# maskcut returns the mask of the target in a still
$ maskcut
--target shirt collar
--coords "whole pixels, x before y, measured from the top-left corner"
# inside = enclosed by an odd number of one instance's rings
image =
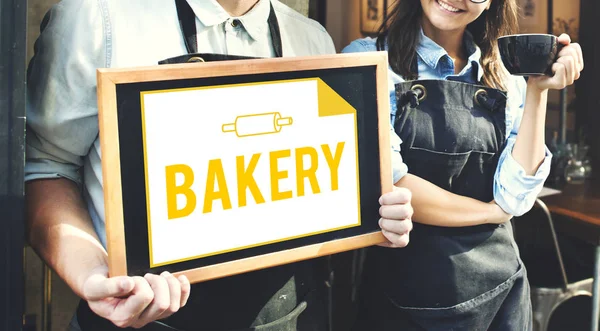
[[[257,4],[247,13],[240,17],[234,17],[241,21],[243,27],[248,33],[252,39],[257,40],[261,39],[267,36],[266,30],[268,26],[267,23],[270,12],[270,0],[259,0]],[[188,0],[188,2],[203,26],[208,27],[221,24],[233,18],[221,7],[221,5],[215,0]]]
[[[420,31],[420,41],[417,50],[418,55],[425,64],[434,69],[436,68],[441,58],[448,55],[444,48],[440,46],[424,34],[422,28]],[[464,35],[464,41],[467,53],[469,54],[467,68],[470,67],[477,72],[478,81],[481,81],[483,75],[483,71],[480,66],[481,52],[480,48],[474,42],[472,34],[467,30]]]

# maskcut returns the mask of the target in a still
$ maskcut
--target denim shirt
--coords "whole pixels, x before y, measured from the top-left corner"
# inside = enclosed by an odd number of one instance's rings
[[[174,0],[63,0],[51,9],[42,22],[41,34],[35,45],[35,54],[28,68],[27,130],[25,181],[52,178],[67,178],[83,186],[83,194],[96,232],[103,246],[106,247],[100,142],[99,137],[96,86],[96,68],[113,68],[157,65],[158,61],[187,53],[179,24]],[[233,18],[214,0],[187,0],[197,17],[198,52],[265,57],[274,56],[267,20],[270,12],[269,2],[272,2],[280,27],[284,56],[304,56],[336,53],[332,39],[320,24],[305,17],[276,0],[260,0],[250,12],[238,18],[242,24],[231,24]]]
[[[504,149],[501,154],[494,178],[493,192],[496,203],[506,212],[519,217],[531,209],[549,174],[552,154],[545,147],[545,159],[534,175],[527,175],[524,169],[512,156],[512,152],[523,114],[526,92],[526,83],[522,77],[510,76],[507,82],[506,133],[507,141]],[[453,61],[444,49],[421,32],[421,37],[417,50],[419,79],[442,79],[458,81],[466,83],[477,84],[483,76],[483,69],[480,64],[481,50],[474,42],[471,35],[467,32],[464,40],[467,53],[470,54],[466,65],[460,73],[456,76]],[[354,41],[342,50],[343,53],[377,51],[376,39],[366,38]],[[395,91],[395,84],[406,81],[389,67],[388,76],[392,121],[397,111]],[[401,140],[394,132],[392,139],[397,145],[394,149],[399,152]],[[402,162],[401,158],[395,157],[391,162]],[[394,165],[395,170],[401,166]]]

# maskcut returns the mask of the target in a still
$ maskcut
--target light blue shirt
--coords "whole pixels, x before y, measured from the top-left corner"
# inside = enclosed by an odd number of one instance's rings
[[[106,248],[101,161],[97,112],[96,69],[156,65],[161,60],[187,53],[178,20],[174,0],[64,0],[53,7],[43,22],[41,34],[35,45],[35,54],[28,71],[27,135],[25,180],[48,178],[68,178],[83,186],[84,197],[96,231],[102,243]],[[187,0],[197,17],[198,52],[205,52],[263,57],[272,57],[274,53],[267,21],[270,11],[269,0],[260,0],[251,11],[238,19],[243,23],[234,27],[231,23],[233,19],[215,0]],[[331,38],[322,26],[276,0],[271,0],[280,26],[284,56],[303,56],[335,53],[335,48]]]
[[[508,95],[506,111],[506,131],[507,141],[499,160],[494,179],[493,191],[495,201],[503,210],[512,215],[520,216],[531,209],[549,174],[552,155],[547,148],[544,160],[534,176],[527,175],[523,167],[512,157],[512,152],[522,117],[526,93],[526,84],[523,77],[509,76],[507,83]],[[480,64],[481,52],[469,33],[465,33],[465,44],[469,57],[466,65],[460,73],[456,76],[453,61],[444,49],[421,32],[421,38],[417,50],[419,79],[440,79],[453,80],[475,84],[483,78],[483,69]],[[354,41],[343,49],[343,53],[377,51],[376,40],[371,38],[367,38]],[[388,79],[392,120],[395,116],[397,109],[395,91],[395,84],[406,81],[390,69]],[[393,149],[399,152],[401,140],[394,132],[391,139],[398,145]],[[402,162],[401,158],[396,157],[392,162]],[[399,165],[394,165],[394,169],[400,169]]]

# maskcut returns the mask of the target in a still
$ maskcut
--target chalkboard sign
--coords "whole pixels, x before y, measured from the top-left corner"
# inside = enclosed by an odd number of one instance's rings
[[[385,241],[378,226],[379,195],[392,190],[389,132],[389,100],[387,82],[387,56],[383,51],[364,54],[344,54],[296,58],[260,59],[169,65],[139,68],[98,70],[99,113],[109,266],[111,275],[141,275],[148,272],[157,273],[167,270],[175,274],[186,274],[193,283],[373,245]]]

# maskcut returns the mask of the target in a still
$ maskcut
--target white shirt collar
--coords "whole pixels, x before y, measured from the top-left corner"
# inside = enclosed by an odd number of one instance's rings
[[[202,25],[208,27],[221,24],[232,19],[237,19],[241,22],[243,27],[248,33],[252,39],[257,40],[264,38],[268,36],[268,26],[267,22],[270,14],[270,0],[259,0],[253,8],[247,13],[240,17],[231,17],[216,0],[187,0]]]

